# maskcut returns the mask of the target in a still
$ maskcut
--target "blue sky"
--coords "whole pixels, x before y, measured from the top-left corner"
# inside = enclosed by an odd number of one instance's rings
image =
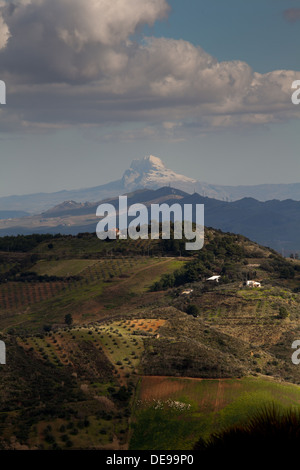
[[[0,108],[0,196],[94,186],[118,179],[133,160],[151,154],[158,156],[175,171],[215,184],[247,184],[300,182],[299,136],[300,108],[291,104],[291,81],[300,78],[299,44],[300,34],[300,0],[226,0],[117,0],[112,4],[107,0],[41,0],[18,0],[16,9],[7,9],[11,1],[0,1],[0,78],[7,82],[7,105]]]
[[[299,53],[297,53],[297,44],[299,44],[299,22],[291,23],[284,18],[283,12],[288,9],[300,7],[300,0],[252,0],[248,2],[241,0],[184,0],[169,0],[172,10],[166,23],[158,22],[152,28],[148,28],[149,34],[161,35],[179,39],[184,39],[202,47],[208,52],[220,60],[244,60],[257,71],[262,73],[281,68],[299,70],[300,66]]]

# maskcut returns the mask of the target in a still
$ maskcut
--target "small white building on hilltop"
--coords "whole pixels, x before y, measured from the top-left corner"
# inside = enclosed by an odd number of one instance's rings
[[[247,286],[250,287],[255,288],[259,288],[261,287],[261,283],[256,281],[250,280],[247,281]]]
[[[220,275],[216,275],[211,277],[207,279],[206,280],[206,281],[210,281],[219,282],[219,280],[221,276]]]

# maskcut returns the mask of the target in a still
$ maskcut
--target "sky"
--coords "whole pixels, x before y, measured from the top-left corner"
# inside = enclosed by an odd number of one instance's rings
[[[0,79],[6,82],[8,103],[0,106],[0,196],[46,192],[95,186],[119,179],[132,161],[151,154],[160,157],[166,165],[175,171],[208,183],[228,185],[300,182],[299,134],[300,128],[300,105],[294,105],[291,100],[293,82],[300,79],[300,0],[253,0],[249,2],[236,0],[94,0],[0,0]]]

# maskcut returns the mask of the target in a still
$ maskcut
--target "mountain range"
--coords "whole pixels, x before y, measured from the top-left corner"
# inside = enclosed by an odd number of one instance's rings
[[[263,202],[274,199],[281,200],[292,199],[300,202],[300,183],[290,184],[266,184],[250,186],[226,186],[209,184],[177,173],[167,168],[160,158],[151,155],[139,160],[134,160],[129,169],[125,171],[121,179],[102,185],[85,189],[67,190],[51,193],[43,193],[24,195],[15,195],[0,198],[0,211],[9,211],[9,218],[20,217],[20,211],[38,214],[66,201],[73,201],[78,203],[95,202],[110,198],[141,189],[150,189],[154,190],[165,186],[169,186],[183,191],[189,194],[198,193],[199,195],[224,201],[235,201],[247,197],[251,197]]]
[[[267,246],[287,255],[291,252],[300,252],[300,202],[291,200],[278,201],[274,200],[262,202],[252,198],[244,198],[240,200],[231,202],[218,200],[202,196],[196,193],[190,194],[172,187],[167,186],[154,190],[138,190],[128,194],[128,206],[138,203],[148,206],[155,203],[166,203],[170,205],[177,203],[181,205],[188,204],[205,204],[205,226],[220,229],[225,232],[239,233],[262,245]],[[44,233],[78,234],[80,232],[95,232],[99,220],[96,216],[96,211],[99,203],[78,203],[74,201],[67,201],[38,215],[7,220],[0,220],[0,236],[21,234]],[[118,208],[118,197],[104,200]]]

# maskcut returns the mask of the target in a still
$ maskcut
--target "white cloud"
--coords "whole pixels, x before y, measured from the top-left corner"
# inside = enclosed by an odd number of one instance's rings
[[[103,74],[105,75],[119,71],[126,65],[128,50],[126,43],[142,24],[152,25],[156,20],[164,18],[170,8],[165,0],[27,0],[10,2],[0,8],[3,17],[11,32],[11,39],[1,57],[1,68],[22,76],[24,80],[32,83],[39,82],[71,81],[75,82],[85,80],[97,79]]]
[[[47,11],[57,12],[56,29],[62,36],[66,43],[75,48],[80,48],[89,43],[96,42],[106,45],[116,45],[128,38],[128,36],[134,33],[139,25],[146,24],[152,25],[157,19],[165,17],[168,11],[168,6],[165,0],[113,0],[91,0],[87,1],[79,0],[53,0],[43,3],[47,4]]]
[[[0,15],[0,50],[6,47],[7,43],[8,40],[10,36],[10,32],[8,27],[3,18],[1,14]],[[0,5],[1,7],[1,3]]]
[[[144,123],[143,131],[137,130],[138,135],[181,136],[185,133],[207,131],[211,129],[243,125],[266,124],[299,116],[299,111],[291,102],[291,83],[300,77],[300,73],[293,71],[275,71],[265,74],[257,74],[247,63],[240,61],[219,62],[200,47],[196,47],[187,41],[162,38],[145,38],[139,42],[133,41],[132,36],[144,24],[151,24],[167,15],[169,7],[165,0],[24,0],[0,4],[4,27],[0,31],[0,75],[3,80],[6,76],[10,85],[10,105],[6,109],[8,113],[20,116],[20,125],[27,129],[43,129],[79,125],[84,127],[105,126],[125,122]]]

